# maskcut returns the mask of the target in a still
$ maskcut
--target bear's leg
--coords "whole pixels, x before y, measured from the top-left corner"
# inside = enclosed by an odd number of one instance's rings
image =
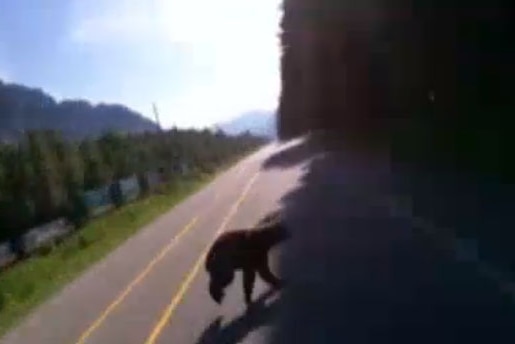
[[[252,300],[252,293],[254,285],[256,273],[254,269],[250,268],[245,268],[243,271],[243,285],[245,300],[246,305],[250,307]]]
[[[267,259],[263,259],[259,265],[257,271],[261,278],[270,285],[276,289],[280,289],[282,285],[282,280],[275,276],[271,271],[269,267],[268,261]]]

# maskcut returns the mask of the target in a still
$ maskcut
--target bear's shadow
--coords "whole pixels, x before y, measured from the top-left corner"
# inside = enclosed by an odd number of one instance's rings
[[[273,290],[269,290],[256,299],[250,309],[224,326],[222,326],[222,318],[219,316],[203,331],[196,343],[199,344],[232,344],[241,342],[251,331],[271,322],[276,314],[279,306],[279,300],[277,299],[266,305],[266,300],[273,296],[276,292]]]

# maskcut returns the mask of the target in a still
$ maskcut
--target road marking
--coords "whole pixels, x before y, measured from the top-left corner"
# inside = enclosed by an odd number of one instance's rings
[[[162,260],[171,249],[176,245],[180,238],[188,232],[194,226],[198,219],[196,216],[176,235],[171,240],[150,262],[140,274],[139,273],[116,298],[102,313],[78,339],[77,344],[83,344],[89,337],[104,321],[125,298],[129,295],[136,285],[142,281],[149,273],[158,262]]]
[[[236,211],[246,198],[252,186],[259,176],[259,172],[256,172],[252,178],[251,178],[237,201],[233,205],[215,234],[214,238],[210,243],[203,251],[181,285],[179,289],[163,312],[161,316],[145,342],[145,344],[154,344],[161,333],[164,327],[169,321],[177,307],[184,297],[185,294],[191,285],[194,279],[198,273],[204,261],[206,255],[212,243],[219,234],[225,230],[225,228]]]

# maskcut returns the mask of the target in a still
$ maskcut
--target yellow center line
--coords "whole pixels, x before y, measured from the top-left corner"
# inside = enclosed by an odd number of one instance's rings
[[[186,226],[182,228],[180,232],[171,239],[170,241],[147,265],[127,286],[116,298],[115,300],[111,302],[97,318],[81,335],[75,344],[83,344],[92,334],[96,330],[101,326],[106,319],[125,299],[133,290],[151,271],[171,250],[178,242],[180,238],[190,231],[198,220],[198,217],[194,217]],[[220,195],[217,191],[215,193],[211,202],[213,207],[213,205]]]
[[[165,326],[169,321],[175,310],[183,298],[200,269],[207,253],[211,245],[208,245],[203,251],[193,267],[188,274],[169,304],[164,310],[156,325],[145,342],[145,344],[154,344]],[[234,203],[229,212],[225,217],[222,223],[216,232],[215,236],[210,244],[211,244],[220,233],[224,231],[228,223],[239,207],[243,202],[248,194],[252,186],[257,179],[259,172],[256,172],[252,178],[250,179],[238,200]]]
[[[89,337],[104,321],[114,310],[117,306],[123,302],[125,298],[129,295],[136,285],[142,281],[150,272],[158,262],[162,260],[171,249],[176,245],[180,238],[188,232],[194,226],[198,219],[196,216],[175,236],[171,240],[150,262],[127,286],[105,310],[101,314],[78,339],[77,344],[83,344]]]

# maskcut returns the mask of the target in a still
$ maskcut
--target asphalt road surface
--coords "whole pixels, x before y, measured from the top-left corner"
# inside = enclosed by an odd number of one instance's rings
[[[287,145],[270,145],[245,159],[203,189],[145,228],[35,311],[1,340],[4,344],[108,343],[112,344],[155,343],[415,343],[515,343],[515,318],[510,294],[499,291],[499,285],[482,276],[473,264],[460,262],[419,233],[406,209],[399,214],[390,206],[397,178],[386,158],[366,157],[339,152],[329,152],[298,141]],[[256,305],[251,313],[246,312],[239,274],[230,287],[221,307],[214,303],[207,294],[207,278],[203,266],[203,255],[217,234],[222,231],[251,226],[268,213],[280,208],[293,233],[291,240],[272,252],[272,269],[289,281],[287,287],[279,293],[271,293],[259,279],[254,294]]]

